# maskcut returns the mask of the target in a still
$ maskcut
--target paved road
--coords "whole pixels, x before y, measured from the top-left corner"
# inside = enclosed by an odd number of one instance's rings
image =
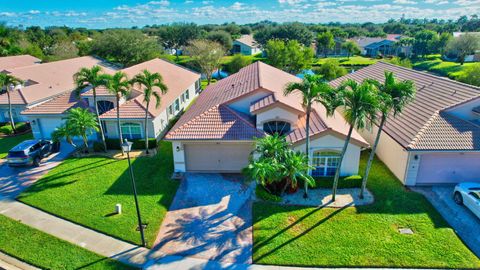
[[[14,198],[20,194],[25,189],[36,181],[53,168],[58,165],[75,150],[70,144],[62,143],[60,152],[53,154],[42,160],[40,167],[10,167],[4,162],[0,166],[0,197]]]
[[[426,196],[426,197],[452,227],[469,248],[480,258],[480,220],[464,206],[457,205],[452,198],[454,187],[452,186],[433,186],[431,187],[415,187],[414,190]]]
[[[159,257],[163,254],[172,256],[184,256],[240,264],[251,263],[252,247],[252,227],[251,196],[254,186],[244,184],[242,176],[213,174],[187,174],[186,179],[181,183],[173,202],[163,222],[157,238],[155,249],[157,250],[155,257]]]

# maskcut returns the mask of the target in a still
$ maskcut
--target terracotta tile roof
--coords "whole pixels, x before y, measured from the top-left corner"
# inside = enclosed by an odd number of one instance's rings
[[[16,68],[8,70],[12,75],[30,83],[26,86],[11,93],[15,100],[16,104],[31,104],[43,101],[62,93],[73,90],[75,86],[73,79],[73,75],[82,67],[91,67],[95,65],[103,66],[104,71],[113,73],[113,69],[105,64],[102,60],[89,56],[75,58],[59,61]],[[6,94],[0,95],[0,104],[8,104]]]
[[[78,107],[87,108],[88,104],[83,101],[79,101],[77,96],[72,92],[67,92],[56,97],[42,104],[23,111],[21,114],[26,115],[34,115],[57,114],[63,114],[70,109]]]
[[[417,91],[415,100],[406,106],[403,112],[395,117],[388,120],[384,128],[384,132],[386,133],[401,145],[407,149],[412,145],[417,136],[426,125],[435,118],[436,113],[445,109],[480,97],[480,88],[461,83],[448,79],[382,62],[379,62],[375,64],[364,68],[335,80],[330,83],[334,87],[338,86],[343,81],[347,79],[353,79],[359,82],[367,78],[375,79],[384,82],[384,71],[392,71],[399,80],[413,80],[416,86]],[[444,149],[453,146],[450,144],[444,144]]]
[[[298,124],[298,128],[294,130],[287,135],[287,141],[294,143],[298,142],[306,138],[306,115],[303,115]],[[327,125],[323,120],[318,114],[316,111],[313,111],[311,115],[310,124],[310,132],[311,136],[325,131],[329,129]]]
[[[302,81],[299,78],[261,62],[256,62],[242,69],[238,72],[206,88],[198,98],[196,102],[179,120],[176,124],[166,136],[166,139],[172,140],[201,139],[222,139],[222,136],[211,136],[207,134],[217,134],[218,130],[234,134],[245,134],[252,135],[243,130],[244,125],[239,125],[225,124],[220,117],[213,117],[208,119],[208,125],[202,125],[200,129],[196,123],[204,121],[202,118],[207,117],[212,110],[216,112],[221,105],[227,105],[240,98],[258,90],[268,90],[271,94],[251,104],[250,109],[257,110],[276,103],[284,103],[303,112],[301,104],[301,97],[297,94],[293,94],[286,97],[283,94],[284,87],[287,83]],[[340,115],[335,115],[336,119],[330,119],[326,122],[326,113],[322,105],[316,104],[314,114],[312,118],[311,134],[315,135],[327,130],[345,134],[347,133],[348,127]],[[298,124],[301,130],[295,130],[287,137],[293,142],[299,142],[305,138],[305,125],[301,123],[306,121],[303,117]],[[368,145],[358,133],[354,132],[355,141],[364,146]],[[228,109],[246,122],[251,121],[248,116]],[[251,140],[253,136],[244,138]],[[255,129],[253,121],[251,126]],[[257,132],[263,132],[258,129]],[[208,135],[200,134],[204,133]]]
[[[444,112],[437,112],[433,116],[427,124],[419,133],[409,146],[409,149],[418,150],[468,150],[480,150],[480,126],[459,118],[448,113]]]
[[[174,138],[178,140],[187,140],[191,139],[198,140],[250,140],[255,137],[260,137],[264,136],[264,133],[256,129],[254,125],[246,119],[245,119],[231,109],[224,105],[219,105],[211,108],[183,125],[178,127],[172,132],[168,133],[168,138]]]
[[[149,107],[149,112],[152,117],[156,117],[170,105],[184,92],[198,80],[200,79],[200,74],[197,73],[162,59],[154,59],[122,70],[129,78],[133,78],[137,74],[146,69],[153,73],[157,72],[161,74],[165,83],[168,88],[168,92],[164,95],[161,95],[161,105],[156,109],[153,103]],[[143,96],[142,94],[120,106],[120,113],[122,118],[138,118],[133,116],[143,115],[141,118],[144,118],[144,112],[146,104],[143,101]],[[115,108],[101,115],[101,118],[116,118],[116,108]],[[134,91],[141,91],[138,86],[134,86]]]
[[[3,71],[15,68],[33,65],[41,62],[41,60],[35,57],[28,55],[17,55],[19,56],[14,56],[0,57],[0,72]]]
[[[253,35],[244,35],[239,38],[234,41],[236,41],[246,45],[250,47],[255,48],[259,46],[258,43],[254,40]]]
[[[99,96],[115,96],[115,95],[110,93],[107,89],[106,87],[101,86],[96,88],[96,95]],[[90,89],[82,93],[81,96],[84,97],[93,96],[93,91],[94,90]]]

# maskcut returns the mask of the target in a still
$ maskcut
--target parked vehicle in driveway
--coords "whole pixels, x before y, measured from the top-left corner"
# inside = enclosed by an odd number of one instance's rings
[[[48,140],[26,140],[14,147],[8,152],[7,159],[9,166],[18,166],[33,165],[38,167],[42,158],[46,157],[52,153],[52,142]]]
[[[461,183],[456,186],[454,190],[454,201],[460,205],[464,205],[468,208],[480,219],[480,183],[465,182],[467,183]]]

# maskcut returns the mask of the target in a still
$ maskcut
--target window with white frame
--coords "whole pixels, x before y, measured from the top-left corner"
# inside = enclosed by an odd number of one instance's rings
[[[185,98],[183,92],[180,97],[182,103],[186,102],[185,101]]]
[[[185,96],[185,100],[189,100],[190,96],[189,98],[189,90],[187,89],[184,93]]]
[[[317,177],[327,176],[331,176],[335,175],[335,173],[339,165],[340,157],[340,153],[332,151],[313,151],[312,164],[315,168],[312,172],[312,176]]]
[[[287,134],[291,130],[291,126],[290,123],[283,121],[270,121],[263,124],[263,130],[269,134],[273,135],[274,134],[278,134],[282,136]]]
[[[170,105],[168,108],[168,113],[171,115],[173,115],[173,105]]]
[[[142,132],[141,125],[137,123],[123,123],[121,126],[122,135],[123,139],[138,139],[142,138]]]
[[[180,104],[179,99],[176,99],[175,102],[175,111],[179,111],[180,109]]]

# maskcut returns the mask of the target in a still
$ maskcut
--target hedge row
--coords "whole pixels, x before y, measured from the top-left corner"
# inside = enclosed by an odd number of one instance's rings
[[[121,150],[119,139],[106,139],[106,143],[108,150]],[[128,140],[133,143],[132,145],[132,149],[135,150],[141,150],[145,149],[145,140],[143,139],[136,139],[132,140]],[[157,148],[157,140],[153,138],[150,138],[148,142],[149,149],[153,149]],[[94,151],[99,152],[103,151],[103,144],[100,142],[95,142],[94,145]]]
[[[3,134],[7,135],[11,135],[13,134],[13,130],[11,125],[9,124],[11,123],[3,123],[1,124],[0,125],[0,133]],[[22,133],[30,129],[30,125],[28,123],[22,122],[20,122],[15,124],[16,129],[17,133]]]

